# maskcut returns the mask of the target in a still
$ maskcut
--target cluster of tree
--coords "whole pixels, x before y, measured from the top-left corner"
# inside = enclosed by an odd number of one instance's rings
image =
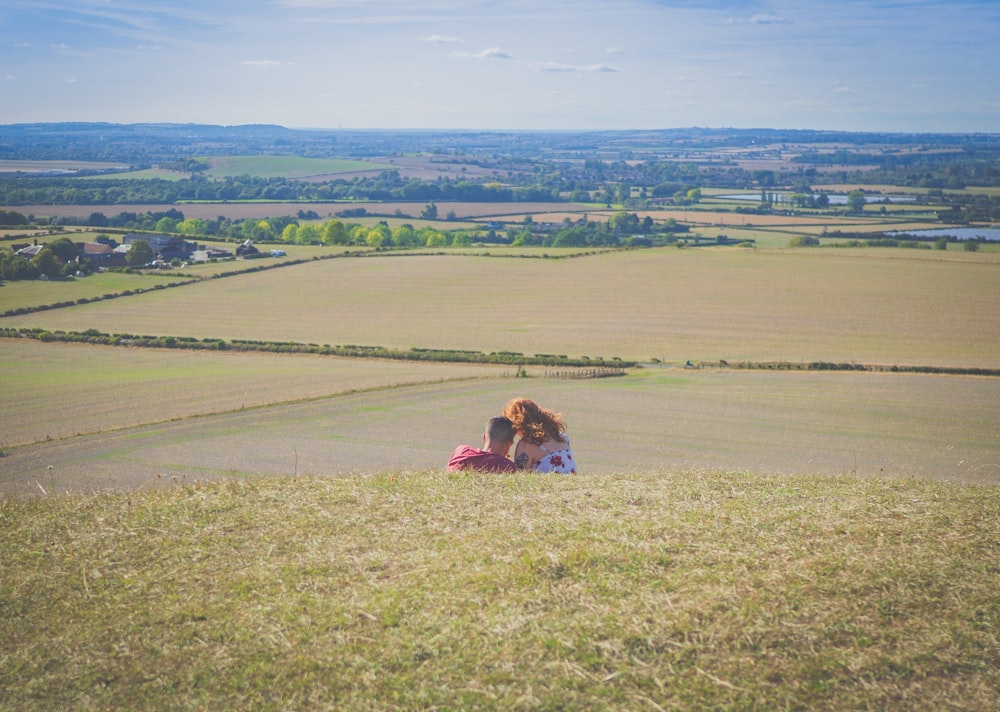
[[[60,237],[48,243],[33,256],[24,255],[5,247],[0,248],[0,281],[33,280],[43,276],[50,279],[64,278],[71,276],[85,276],[94,272],[96,266],[86,256],[77,244],[67,237]],[[148,264],[154,260],[157,255],[146,240],[135,240],[125,256],[125,264],[130,267],[140,267]],[[96,241],[114,247],[118,244],[107,236],[97,236]]]
[[[620,211],[612,215],[606,223],[583,220],[575,223],[568,221],[557,227],[539,226],[530,221],[519,227],[508,229],[508,240],[515,246],[530,245],[546,247],[623,246],[644,246],[671,241],[677,233],[687,232],[688,227],[678,224],[673,218],[657,225],[648,215],[641,219],[634,213]]]
[[[841,150],[830,152],[808,152],[794,159],[797,164],[823,167],[838,166],[843,168],[838,177],[862,178],[867,183],[956,190],[970,186],[994,187],[1000,185],[1000,165],[998,161],[996,141],[974,138],[961,145],[950,144],[935,150],[930,150],[933,144],[926,145],[924,151],[884,150],[876,153]]]
[[[28,217],[15,211],[0,210],[0,226],[21,226],[29,224]]]
[[[968,194],[949,194],[950,210],[939,212],[939,217],[942,221],[962,223],[977,222],[995,222],[1000,221],[1000,195]]]
[[[513,186],[490,182],[482,184],[466,180],[422,181],[401,178],[396,171],[385,171],[377,176],[359,177],[321,182],[296,180],[280,177],[237,176],[211,180],[199,175],[180,180],[108,178],[20,177],[0,179],[0,205],[12,206],[38,204],[63,205],[123,205],[144,203],[173,204],[182,201],[295,201],[328,202],[339,200],[375,200],[489,202],[519,202],[560,200],[558,190],[538,185]]]
[[[43,275],[48,278],[59,278],[79,273],[88,274],[94,269],[88,261],[78,262],[79,250],[76,244],[64,236],[49,243],[33,257],[18,254],[6,248],[0,249],[0,281],[9,281],[31,279],[37,279]]]
[[[270,220],[244,221],[244,234],[251,236],[256,232],[261,238],[271,233],[283,242],[291,244],[360,245],[377,248],[388,247],[428,247],[465,246],[471,244],[473,238],[468,231],[444,232],[428,226],[416,228],[411,224],[403,224],[393,229],[383,220],[372,226],[348,223],[336,219],[320,223],[288,223],[277,234]]]

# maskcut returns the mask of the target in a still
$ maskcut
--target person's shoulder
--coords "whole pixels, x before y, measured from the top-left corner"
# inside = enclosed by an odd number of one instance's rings
[[[448,469],[462,469],[471,460],[481,453],[479,450],[469,445],[459,445],[453,451],[449,459]]]
[[[501,455],[469,446],[458,446],[449,459],[448,470],[479,470],[493,472],[515,471],[516,467],[512,461]]]
[[[463,445],[457,445],[453,451],[453,455],[460,454],[475,453],[480,451],[472,446],[463,444]]]

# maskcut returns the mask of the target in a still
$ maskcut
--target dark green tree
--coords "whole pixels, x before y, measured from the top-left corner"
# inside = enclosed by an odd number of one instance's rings
[[[52,250],[47,247],[39,252],[32,260],[32,266],[37,270],[38,274],[43,274],[51,278],[59,276],[63,265]]]
[[[126,254],[126,263],[130,266],[141,266],[153,261],[155,255],[151,247],[147,241],[143,240],[138,240],[133,243],[131,248]]]

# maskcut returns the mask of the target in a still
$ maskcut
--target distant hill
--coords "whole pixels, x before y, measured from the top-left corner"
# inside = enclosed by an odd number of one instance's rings
[[[134,166],[151,165],[197,156],[263,155],[267,154],[325,158],[330,157],[361,158],[418,152],[472,155],[582,159],[627,160],[662,156],[664,150],[688,151],[701,149],[748,148],[784,144],[832,148],[850,145],[874,150],[907,144],[961,150],[970,147],[1000,149],[1000,134],[934,134],[858,133],[801,129],[743,129],[694,127],[648,130],[548,131],[293,129],[271,124],[222,125],[159,123],[122,124],[95,122],[0,124],[0,159],[63,160],[125,162]]]

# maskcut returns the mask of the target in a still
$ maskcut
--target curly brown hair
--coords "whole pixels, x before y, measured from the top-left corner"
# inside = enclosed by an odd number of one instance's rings
[[[541,407],[531,400],[526,398],[514,398],[506,405],[502,414],[511,421],[515,430],[522,439],[537,445],[550,440],[562,441],[566,427],[561,414]]]

